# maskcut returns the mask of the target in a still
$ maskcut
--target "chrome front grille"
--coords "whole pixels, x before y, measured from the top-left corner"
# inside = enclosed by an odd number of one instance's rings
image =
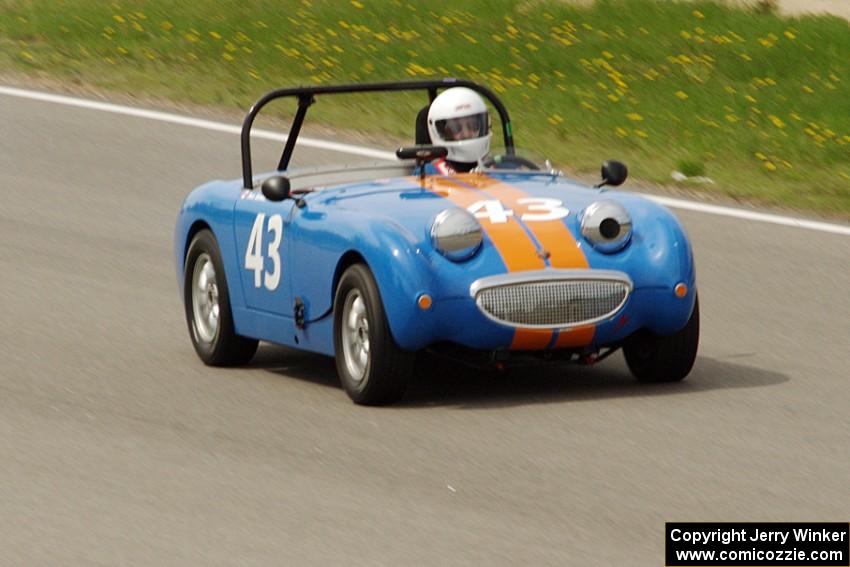
[[[595,323],[613,316],[624,304],[631,290],[631,283],[627,278],[607,277],[584,277],[564,279],[555,279],[548,273],[548,278],[479,286],[474,295],[478,307],[489,317],[501,323],[518,327],[541,328],[565,328]]]

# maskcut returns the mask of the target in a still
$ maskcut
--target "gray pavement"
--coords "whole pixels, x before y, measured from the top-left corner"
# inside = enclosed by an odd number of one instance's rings
[[[175,214],[189,188],[211,178],[240,176],[237,136],[0,96],[0,555],[0,565],[662,565],[664,521],[847,521],[850,517],[850,292],[850,237],[690,213],[678,213],[692,236],[698,268],[704,331],[699,358],[689,379],[677,385],[639,385],[632,381],[619,354],[595,368],[563,368],[490,375],[426,364],[404,404],[388,408],[354,407],[339,387],[330,359],[265,345],[250,368],[221,370],[204,367],[190,347],[170,252]],[[272,155],[277,146],[261,143],[259,160]]]

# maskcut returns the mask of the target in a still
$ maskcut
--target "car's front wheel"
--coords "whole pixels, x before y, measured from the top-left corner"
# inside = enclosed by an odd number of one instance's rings
[[[683,380],[690,372],[696,359],[699,340],[699,304],[697,298],[691,315],[687,323],[680,331],[668,336],[659,336],[645,330],[638,332],[624,344],[623,349],[626,361],[632,373],[640,382],[671,382]]]
[[[379,405],[394,402],[401,398],[406,390],[412,374],[415,354],[401,349],[393,339],[376,283],[369,269],[364,264],[354,264],[343,273],[336,291],[334,303],[334,339],[336,366],[343,388],[355,403],[366,405]]]
[[[230,366],[244,364],[251,360],[257,349],[259,341],[237,335],[234,330],[233,318],[230,306],[229,294],[219,247],[213,234],[208,230],[202,230],[195,235],[188,249],[184,271],[184,304],[189,333],[196,351],[204,363],[214,366]]]

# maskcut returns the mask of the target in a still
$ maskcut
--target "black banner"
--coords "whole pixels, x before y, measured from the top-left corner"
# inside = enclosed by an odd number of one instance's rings
[[[850,567],[850,523],[711,523],[667,523],[665,538],[665,563],[667,567],[729,566],[744,567],[794,566],[807,567]]]

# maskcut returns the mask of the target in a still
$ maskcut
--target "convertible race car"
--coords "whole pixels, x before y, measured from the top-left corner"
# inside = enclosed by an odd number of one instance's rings
[[[333,356],[343,388],[357,404],[384,404],[401,398],[414,368],[415,352],[430,349],[500,362],[533,357],[591,364],[622,348],[629,368],[639,381],[681,381],[694,365],[699,339],[699,313],[691,248],[683,227],[667,209],[634,194],[605,190],[626,180],[626,166],[612,161],[602,165],[602,182],[594,188],[581,186],[546,164],[543,168],[516,153],[509,114],[493,91],[469,81],[449,80],[304,87],[272,91],[260,99],[247,114],[241,130],[242,180],[208,182],[190,193],[179,212],[173,246],[191,342],[204,363],[217,366],[247,364],[262,340]],[[428,163],[446,156],[446,148],[429,143],[427,134],[416,132],[417,144],[397,150],[398,160],[353,166],[288,168],[308,108],[319,98],[347,93],[421,91],[433,101],[439,92],[459,85],[477,92],[498,112],[505,150],[466,173],[436,173]],[[251,129],[257,114],[270,100],[296,98],[297,110],[276,171],[252,176]]]

